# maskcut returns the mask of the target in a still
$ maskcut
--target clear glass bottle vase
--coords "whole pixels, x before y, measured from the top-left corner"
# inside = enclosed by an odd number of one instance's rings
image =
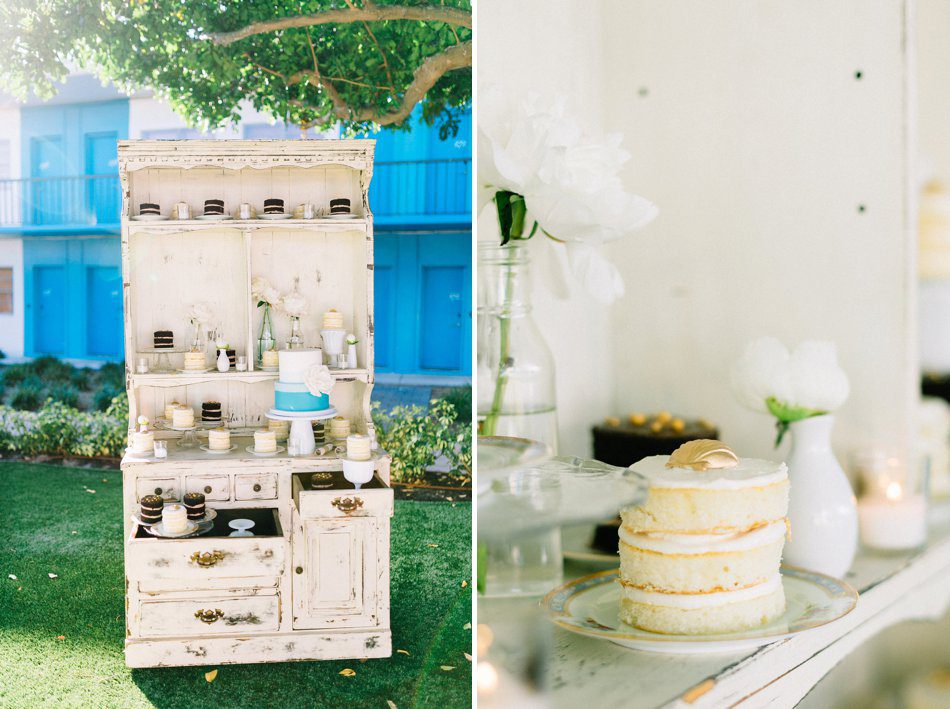
[[[500,245],[482,242],[478,248],[477,362],[478,374],[478,417],[480,434],[523,437],[545,443],[556,453],[558,445],[554,359],[531,314],[529,254],[525,245]]]
[[[276,340],[273,333],[273,328],[271,314],[271,306],[266,303],[262,306],[263,310],[261,328],[257,344],[257,356],[256,360],[259,365],[262,363],[263,352],[273,349],[276,344]]]

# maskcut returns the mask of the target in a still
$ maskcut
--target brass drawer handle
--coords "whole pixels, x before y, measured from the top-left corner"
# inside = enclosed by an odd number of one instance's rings
[[[195,552],[191,555],[190,560],[200,566],[205,568],[213,566],[224,558],[225,552],[219,550],[215,550],[210,552]]]
[[[253,486],[253,491],[256,492],[261,492],[262,488],[261,484],[257,483],[256,482]]]
[[[156,487],[154,491],[154,494],[157,495],[162,495],[162,491],[163,492],[161,487]]]
[[[361,498],[357,497],[349,497],[339,498],[339,497],[332,500],[331,504],[346,514],[350,514],[363,506],[363,502]]]
[[[200,609],[193,615],[202,622],[208,624],[212,624],[224,616],[224,612],[219,609],[208,610]]]
[[[210,485],[206,485],[208,486],[205,486],[204,491],[206,494],[210,494],[212,492],[212,488]]]

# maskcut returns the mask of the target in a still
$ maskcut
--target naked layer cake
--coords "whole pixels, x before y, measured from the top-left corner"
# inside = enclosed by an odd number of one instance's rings
[[[786,464],[757,459],[739,459],[726,445],[714,440],[698,440],[686,443],[669,456],[649,456],[630,467],[647,480],[649,491],[645,503],[622,510],[619,543],[622,591],[620,617],[625,622],[647,631],[670,634],[703,634],[736,632],[765,625],[785,612],[785,600],[779,569],[787,529],[788,479]]]

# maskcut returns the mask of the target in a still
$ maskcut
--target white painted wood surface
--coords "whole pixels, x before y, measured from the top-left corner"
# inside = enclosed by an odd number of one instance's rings
[[[295,277],[311,308],[302,332],[309,345],[318,345],[321,313],[331,307],[343,311],[346,329],[359,337],[359,369],[335,371],[331,405],[354,422],[356,431],[375,436],[369,412],[373,378],[373,222],[366,192],[372,175],[373,141],[122,141],[118,150],[123,191],[123,260],[127,378],[130,400],[130,431],[139,413],[155,421],[173,399],[199,411],[202,401],[220,401],[237,450],[221,455],[177,447],[178,432],[157,429],[155,437],[168,440],[168,458],[158,461],[122,460],[127,590],[127,665],[138,667],[388,656],[391,652],[389,625],[389,528],[392,505],[392,489],[375,489],[365,510],[347,512],[332,500],[356,494],[350,483],[318,494],[307,521],[295,524],[294,474],[343,470],[335,453],[317,457],[257,457],[244,449],[252,444],[251,429],[266,423],[265,412],[273,406],[275,373],[255,371],[252,353],[261,315],[250,295],[250,279],[262,275],[284,293],[293,289]],[[173,540],[139,537],[133,519],[141,496],[157,492],[171,502],[190,490],[204,493],[209,506],[218,509],[270,509],[276,517],[276,535],[246,538],[206,537]],[[153,330],[173,329],[178,350],[188,345],[187,311],[196,301],[209,303],[231,346],[248,357],[250,372],[133,374],[137,357],[151,355]],[[228,212],[245,200],[261,211],[264,198],[282,197],[288,210],[305,200],[326,208],[331,197],[348,196],[360,218],[343,223],[331,220],[235,221],[219,224],[196,221],[131,222],[140,201],[158,202],[166,214],[174,202],[185,199],[198,214],[206,198],[224,198]],[[379,481],[388,486],[390,459],[383,451],[375,466]],[[290,334],[286,316],[273,313],[278,342]],[[292,619],[298,606],[306,617],[296,631]],[[181,353],[173,353],[172,365],[180,364]]]
[[[533,603],[523,600],[479,600],[479,622],[492,625],[497,644],[519,659],[529,647],[519,646],[517,629],[528,627],[535,637],[544,637],[546,676],[552,707],[579,707],[596,695],[598,707],[677,708],[740,706],[792,707],[851,650],[888,626],[906,619],[936,619],[950,607],[950,525],[937,509],[934,518],[942,520],[931,527],[930,546],[921,553],[906,555],[859,554],[847,580],[861,593],[856,609],[839,621],[753,651],[712,655],[668,655],[625,649],[611,643],[577,635],[551,626],[545,619],[532,615]],[[591,572],[588,568],[574,565],[567,567],[571,576]]]

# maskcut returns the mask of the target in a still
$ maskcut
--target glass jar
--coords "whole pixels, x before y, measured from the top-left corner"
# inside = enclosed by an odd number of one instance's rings
[[[477,365],[479,383],[477,409],[480,434],[518,437],[544,442],[556,453],[558,445],[554,359],[531,314],[529,253],[524,245],[500,245],[482,242],[478,246]]]
[[[263,353],[274,348],[276,344],[276,340],[273,334],[273,329],[271,315],[271,305],[265,302],[262,307],[263,309],[261,328],[257,344],[257,354],[256,361],[258,365],[262,365],[262,361]]]

